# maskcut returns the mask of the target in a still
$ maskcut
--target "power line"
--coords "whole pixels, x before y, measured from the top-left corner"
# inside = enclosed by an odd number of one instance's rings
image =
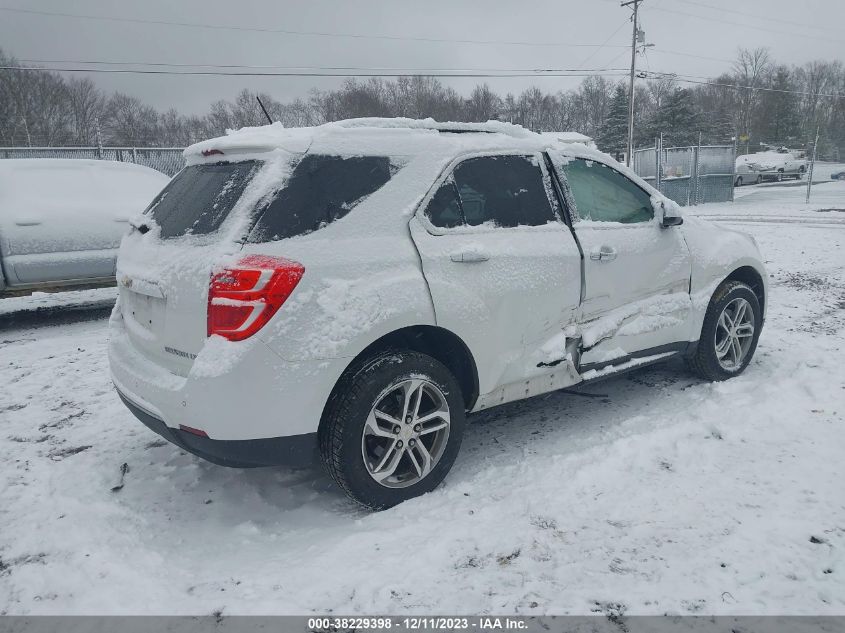
[[[19,58],[16,60],[28,64],[56,64],[118,66],[143,66],[177,68],[249,69],[304,70],[326,70],[335,71],[344,70],[379,71],[398,71],[421,72],[429,70],[439,72],[492,72],[496,71],[519,72],[540,72],[544,69],[533,68],[490,69],[486,68],[436,69],[417,69],[397,67],[324,66],[311,66],[305,65],[293,66],[271,65],[187,63],[159,62],[111,61],[89,60],[45,59]],[[735,60],[698,55],[654,47],[651,51],[663,54],[727,63],[731,64]],[[625,70],[620,68],[583,68],[584,64],[589,58],[572,70],[587,72],[600,72],[608,70]],[[608,62],[607,66],[611,66],[621,57],[626,54],[629,47],[625,47],[615,57]],[[622,26],[630,21],[626,20]]]
[[[597,74],[605,76],[619,77],[626,76],[629,72],[622,68],[572,69],[559,68],[519,69],[488,69],[479,71],[473,70],[469,72],[459,69],[442,69],[434,71],[426,71],[398,72],[402,69],[392,69],[388,72],[378,72],[379,68],[361,68],[349,67],[349,72],[326,72],[250,71],[244,72],[220,70],[187,70],[119,68],[93,68],[75,67],[67,68],[36,66],[6,66],[0,66],[0,70],[31,72],[115,73],[124,74],[187,76],[303,77],[354,77],[367,78],[407,76],[414,77],[459,78],[504,78],[527,77],[585,77]],[[648,70],[648,75],[670,77],[680,82],[730,88],[740,90],[750,90],[831,98],[845,98],[845,94],[833,93],[820,93],[755,86],[750,86],[714,81],[702,76]],[[95,64],[134,64],[131,62],[84,62]],[[333,71],[333,67],[313,67],[318,71]]]
[[[625,76],[629,73],[623,69],[610,68],[598,69],[588,72],[577,69],[536,69],[529,72],[521,71],[461,72],[447,71],[406,73],[394,72],[245,72],[150,69],[100,68],[66,68],[31,66],[0,66],[0,70],[31,72],[69,72],[135,74],[148,75],[176,75],[270,77],[357,77],[366,78],[407,76],[414,77],[459,78],[503,78],[526,77],[585,77],[600,73],[604,76]],[[650,75],[671,77],[681,82],[739,89],[822,97],[829,98],[845,98],[845,94],[831,93],[814,93],[806,91],[791,90],[733,84],[708,80],[706,77],[656,71],[647,71]]]
[[[725,13],[740,15],[754,18],[760,20],[807,28],[817,29],[834,33],[840,33],[841,29],[833,29],[815,25],[777,18],[765,15],[760,15],[764,12],[752,13],[738,11],[691,0],[678,0],[685,4],[706,8]]]
[[[267,33],[300,36],[387,40],[392,41],[408,41],[442,43],[453,43],[487,45],[515,45],[522,46],[555,47],[600,48],[602,44],[580,44],[555,42],[458,39],[386,35],[377,35],[313,31],[302,31],[261,27],[246,27],[231,25],[157,20],[137,18],[125,18],[109,16],[42,11],[12,7],[0,7],[0,11],[43,16],[138,24],[232,31]]]
[[[388,67],[334,66],[304,66],[251,65],[154,62],[75,60],[19,59],[18,61],[30,64],[94,65],[101,66],[143,66],[169,68],[202,68],[221,69],[270,70],[291,71],[295,70],[314,71],[359,71],[370,72],[381,71],[401,73],[426,73],[503,72],[539,73],[550,72],[601,72],[626,70],[622,68],[576,68],[572,69],[560,68],[545,69],[541,68],[467,68],[438,69],[430,68]]]
[[[416,77],[459,78],[491,78],[538,77],[584,77],[596,74],[596,72],[586,72],[576,69],[540,69],[530,72],[514,72],[506,71],[499,73],[489,72],[485,73],[425,72],[412,73],[392,72],[260,72],[211,71],[150,69],[98,68],[83,68],[79,67],[65,68],[30,66],[0,66],[0,70],[45,72],[104,73],[154,75],[236,76],[255,77],[395,77],[403,76]],[[625,72],[614,72],[614,69],[601,70],[607,76],[625,76]]]
[[[792,37],[796,36],[840,43],[845,43],[845,41],[813,35],[797,33],[786,31],[771,29],[759,26],[712,17],[699,15],[662,7],[653,7],[652,10],[701,19],[750,29],[785,35]]]
[[[718,58],[687,53],[654,47],[652,51],[658,53],[705,60],[711,61],[715,61],[732,64],[735,60],[733,60],[722,58]]]
[[[738,90],[750,90],[798,95],[841,99],[845,98],[845,94],[831,93],[815,93],[807,91],[803,91],[771,88],[741,85],[722,82],[717,82],[709,80],[700,76],[690,75],[683,75],[675,73],[668,73],[656,71],[648,71],[652,74],[667,77],[671,77],[680,82],[730,88]],[[699,76],[699,80],[691,79]]]
[[[630,20],[627,19],[621,23],[605,41],[585,59],[579,64],[579,67],[583,67],[588,62],[593,59],[598,52],[607,46],[607,45],[616,35]],[[628,48],[625,46],[621,48]]]

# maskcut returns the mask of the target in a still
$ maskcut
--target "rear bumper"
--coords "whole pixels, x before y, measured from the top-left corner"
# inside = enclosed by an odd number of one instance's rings
[[[221,340],[202,348],[188,376],[178,375],[146,357],[134,346],[125,328],[118,305],[110,320],[109,357],[112,380],[121,394],[138,408],[165,424],[171,432],[182,425],[204,431],[212,441],[229,442],[237,448],[237,442],[262,441],[268,438],[297,437],[316,433],[325,404],[340,373],[343,361],[290,363],[282,359],[259,339],[235,343]]]
[[[317,433],[311,433],[282,437],[244,440],[216,440],[166,426],[164,421],[151,414],[133,402],[118,389],[118,395],[131,412],[148,428],[173,444],[212,463],[229,467],[244,468],[279,465],[304,467],[313,464],[317,457]]]
[[[779,168],[778,169],[762,170],[754,173],[761,175],[763,178],[770,179],[775,179],[779,176],[794,176],[800,173],[800,169],[785,169]]]

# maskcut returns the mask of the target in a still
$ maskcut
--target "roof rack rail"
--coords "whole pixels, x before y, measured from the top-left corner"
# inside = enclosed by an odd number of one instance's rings
[[[440,122],[430,118],[425,119],[368,117],[342,120],[326,124],[328,126],[334,126],[346,128],[412,129],[425,130],[432,130],[444,133],[496,133],[519,137],[523,137],[534,133],[518,125],[499,121],[489,121],[484,123],[472,122]]]
[[[463,133],[496,133],[496,131],[487,129],[473,129],[451,128],[445,128],[437,128],[437,131],[441,133],[454,133],[458,134]]]

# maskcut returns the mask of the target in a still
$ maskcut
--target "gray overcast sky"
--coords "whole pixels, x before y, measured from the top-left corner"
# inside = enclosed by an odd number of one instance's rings
[[[573,68],[628,67],[630,59],[629,9],[621,8],[617,0],[538,0],[534,2],[429,0],[423,2],[314,0],[305,3],[280,0],[147,0],[143,2],[106,2],[99,0],[0,0],[1,7],[136,19],[353,34],[426,38],[606,44],[603,49],[545,45],[537,46],[307,36],[90,20],[0,11],[0,46],[17,57],[30,59],[298,66],[345,66],[444,69],[569,67]],[[814,59],[841,59],[845,50],[845,3],[841,0],[666,0],[644,0],[641,15],[648,42],[656,44],[639,65],[656,71],[713,76],[727,69],[738,47],[769,47],[775,61],[798,64]],[[97,74],[91,76],[104,90],[124,90],[163,110],[172,106],[185,113],[204,114],[213,100],[233,97],[241,87],[262,90],[283,101],[305,95],[311,87],[327,88],[339,85],[342,79],[308,78],[181,77]],[[549,91],[571,88],[580,78],[501,78],[486,80],[495,90],[517,92],[533,84]],[[464,94],[482,79],[444,79]]]

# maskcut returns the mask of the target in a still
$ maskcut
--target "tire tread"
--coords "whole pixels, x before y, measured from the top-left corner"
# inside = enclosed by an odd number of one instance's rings
[[[355,418],[355,410],[364,396],[369,374],[382,364],[400,356],[405,361],[439,365],[446,374],[451,375],[447,368],[430,356],[419,352],[401,349],[388,349],[362,361],[348,369],[338,382],[326,406],[318,433],[319,450],[325,469],[334,482],[340,487],[347,496],[363,506],[377,510],[389,507],[394,503],[376,503],[360,494],[353,482],[348,477],[344,465],[343,448],[345,427],[348,421]],[[460,390],[455,380],[455,389],[459,394]],[[460,434],[457,439],[460,446]]]

